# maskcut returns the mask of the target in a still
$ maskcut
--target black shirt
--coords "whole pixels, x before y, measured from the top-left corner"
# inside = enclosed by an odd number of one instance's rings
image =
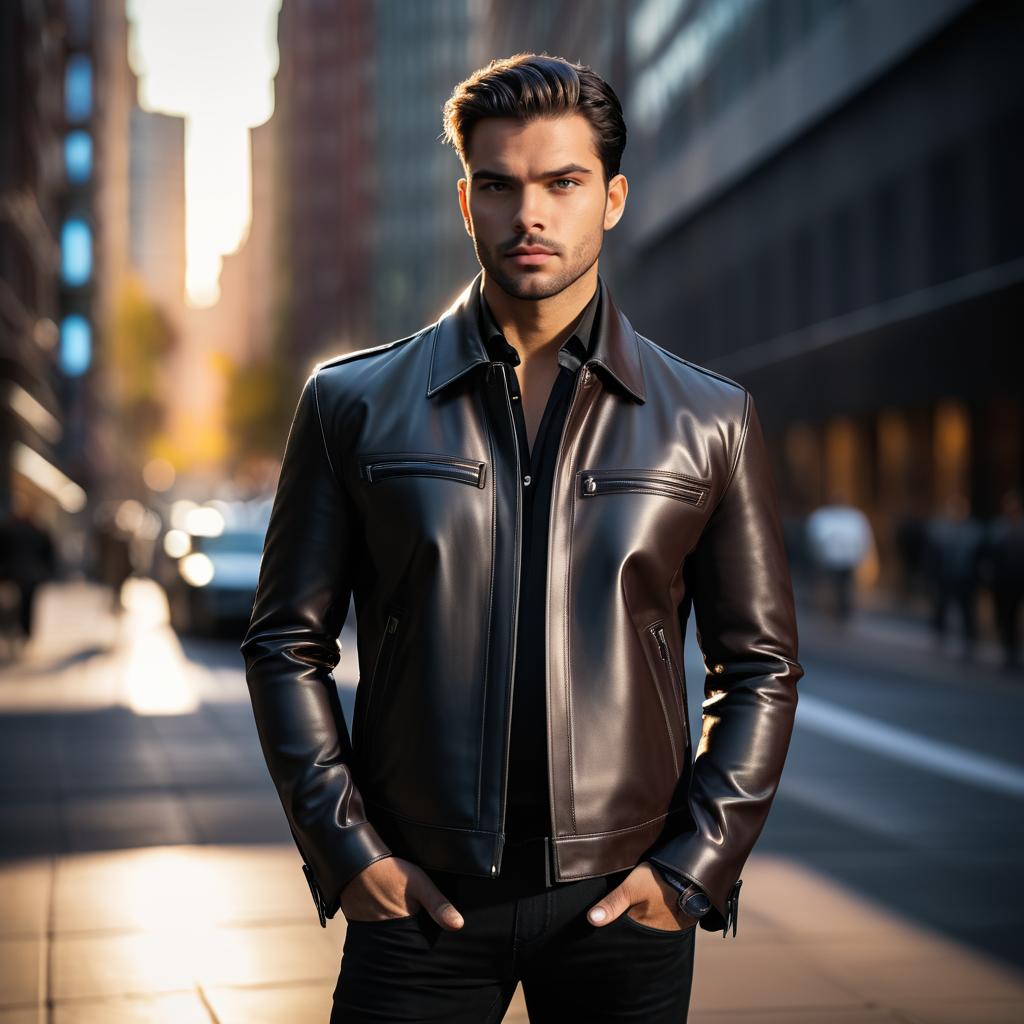
[[[581,313],[574,330],[559,349],[557,356],[559,367],[530,451],[516,372],[507,372],[523,477],[521,490],[523,503],[523,528],[516,660],[513,697],[506,820],[506,841],[551,835],[548,788],[545,665],[545,596],[547,569],[549,509],[555,463],[576,375],[590,354],[601,305],[601,278],[592,297]],[[479,332],[492,360],[517,365],[520,361],[518,353],[507,341],[494,321],[481,287],[479,294]],[[497,436],[508,438],[508,431],[499,431]]]

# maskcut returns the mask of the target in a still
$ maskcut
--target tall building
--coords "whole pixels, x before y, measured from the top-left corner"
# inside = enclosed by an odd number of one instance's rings
[[[375,5],[375,29],[376,203],[374,260],[375,336],[381,342],[409,334],[438,317],[478,268],[458,204],[457,182],[464,172],[452,147],[440,143],[443,105],[456,83],[472,71],[472,10],[467,0],[438,0],[429,4],[407,4],[393,1]]]
[[[272,119],[251,130],[252,200],[252,221],[244,245],[246,253],[247,304],[244,312],[247,338],[239,358],[248,359],[263,358],[270,352],[279,311],[276,257],[279,230],[275,200],[277,194],[276,167],[278,156],[275,150],[276,135]]]
[[[181,330],[184,308],[185,278],[185,122],[182,118],[144,110],[135,103],[129,112],[129,241],[128,264],[143,284],[148,297],[160,306],[177,331]]]
[[[638,201],[631,225],[632,264],[654,273],[631,275],[628,292],[652,335],[671,338],[680,351],[749,385],[759,397],[776,447],[779,477],[789,511],[797,516],[836,495],[865,509],[876,527],[884,580],[898,579],[900,532],[963,493],[981,518],[994,514],[1004,493],[1024,481],[1024,412],[1017,324],[1024,298],[1024,147],[1024,77],[1019,58],[1024,38],[1024,8],[1014,3],[932,0],[886,5],[854,0],[805,5],[777,0],[688,5],[654,37],[641,31],[644,16],[662,5],[640,4],[631,23],[629,113],[634,132]],[[664,289],[661,267],[672,268],[674,288]]]
[[[328,352],[363,347],[373,335],[373,222],[376,215],[373,3],[368,0],[350,0],[329,4],[311,0],[285,0],[279,20],[280,65],[275,84],[275,115],[282,157],[279,195],[285,206],[284,256],[288,282],[289,345],[300,363],[311,365]]]
[[[309,364],[326,355],[381,343],[412,332],[439,315],[477,267],[458,210],[456,182],[462,171],[452,151],[439,142],[443,104],[455,83],[470,71],[471,0],[441,0],[427,5],[391,0],[348,0],[330,5],[310,0],[285,0],[279,23],[280,67],[276,82],[275,126],[284,245],[280,266],[288,280],[284,291],[290,347]]]
[[[81,4],[17,0],[0,6],[0,512],[9,512],[15,492],[35,508],[37,516],[56,526],[83,508],[90,469],[85,446],[85,396],[81,376],[88,368],[92,352],[93,252],[93,62],[89,15]]]

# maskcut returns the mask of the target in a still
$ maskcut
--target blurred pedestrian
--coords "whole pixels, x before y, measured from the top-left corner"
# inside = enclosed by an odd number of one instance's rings
[[[835,619],[845,623],[853,612],[855,573],[874,548],[874,536],[869,521],[863,511],[842,501],[840,495],[835,495],[825,504],[810,514],[806,524],[807,543],[812,558],[820,573],[828,579],[832,593],[832,608]]]
[[[927,566],[932,589],[932,625],[938,644],[944,643],[948,634],[948,613],[951,605],[959,611],[962,634],[962,656],[969,661],[974,655],[977,633],[977,603],[984,532],[982,525],[970,512],[970,504],[965,494],[959,492],[950,496],[928,524]]]
[[[121,594],[123,585],[133,571],[133,563],[131,555],[131,538],[117,523],[115,502],[105,502],[98,507],[94,516],[92,537],[96,578],[110,589],[111,610],[117,615],[122,611]]]
[[[36,513],[29,499],[19,492],[14,492],[10,513],[0,523],[0,577],[16,587],[16,625],[20,633],[20,642],[27,642],[32,636],[34,620],[35,595],[39,585],[57,576],[57,558],[55,546],[49,532],[36,521]]]
[[[1019,491],[1011,490],[1004,495],[1001,504],[1001,514],[990,526],[987,548],[990,584],[994,601],[999,638],[1003,649],[1004,665],[1009,670],[1019,669],[1021,663],[1020,638],[1020,615],[1024,597],[1024,502]]]

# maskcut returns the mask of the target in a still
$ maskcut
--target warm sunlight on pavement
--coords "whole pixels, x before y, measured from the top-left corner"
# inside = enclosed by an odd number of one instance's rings
[[[192,675],[200,668],[185,658],[179,640],[169,624],[167,603],[164,591],[151,581],[129,578],[122,591],[122,601],[127,611],[129,644],[125,653],[122,674],[125,705],[137,714],[187,714],[193,712],[199,705],[198,691]]]
[[[320,929],[294,851],[283,845],[150,848],[7,863],[0,870],[0,903],[7,911],[0,926],[0,1021],[45,1020],[45,1002],[52,1002],[55,1021],[280,1022],[326,1019],[346,931],[341,915]],[[937,1024],[1004,1024],[1024,1018],[1024,980],[1009,969],[895,916],[785,858],[753,857],[746,868],[738,937],[699,932],[691,1020],[695,1024],[816,1024],[878,1022]],[[527,1021],[521,988],[505,1020]]]

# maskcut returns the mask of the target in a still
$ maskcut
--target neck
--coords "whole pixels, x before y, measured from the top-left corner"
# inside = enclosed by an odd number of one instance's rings
[[[596,260],[592,267],[577,280],[557,294],[545,299],[535,300],[519,299],[507,293],[483,272],[482,293],[498,326],[509,343],[515,347],[524,361],[542,352],[554,353],[569,335],[574,324],[598,288],[598,265]]]

